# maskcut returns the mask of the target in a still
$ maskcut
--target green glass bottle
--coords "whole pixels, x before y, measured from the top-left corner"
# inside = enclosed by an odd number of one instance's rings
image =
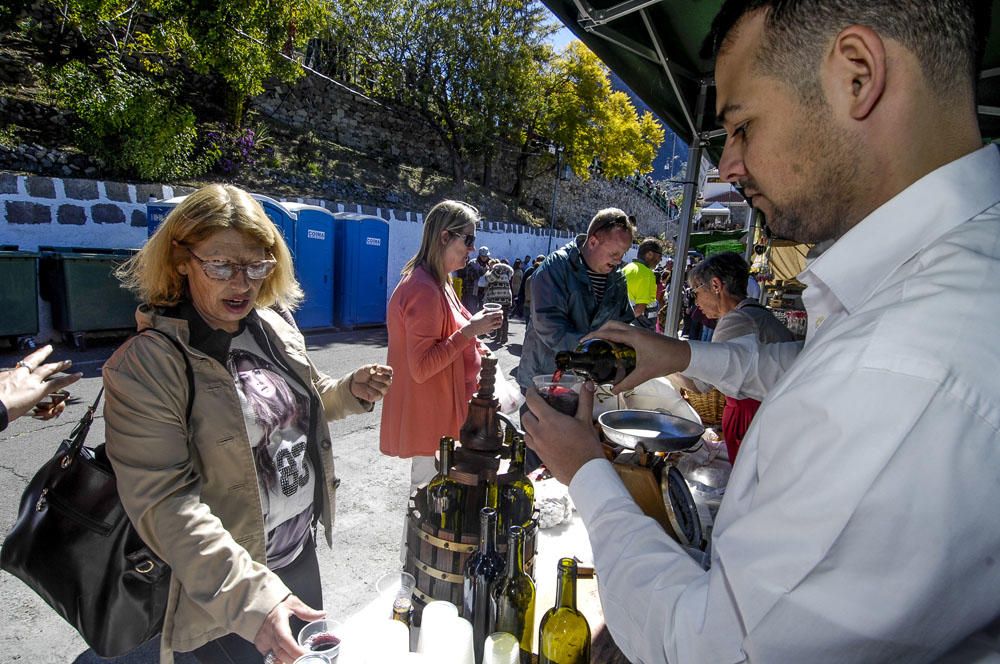
[[[562,351],[556,354],[555,363],[559,371],[569,371],[585,376],[598,384],[616,384],[636,368],[636,351],[627,345],[596,338],[583,342],[573,351]]]
[[[505,527],[518,526],[526,527],[530,524],[534,509],[534,486],[524,473],[525,446],[524,435],[514,432],[511,443],[511,459],[506,478],[500,487],[499,494],[501,522]]]
[[[440,470],[429,483],[427,487],[427,500],[430,519],[438,528],[454,533],[456,541],[462,537],[463,509],[465,497],[465,488],[460,484],[450,477],[450,468],[455,443],[453,438],[445,436],[440,439]]]
[[[496,618],[495,631],[512,633],[519,641],[522,661],[530,661],[534,629],[535,587],[533,580],[524,570],[524,546],[525,530],[516,525],[509,528],[507,564],[505,574],[495,588],[493,597],[496,608]]]
[[[494,631],[495,617],[495,607],[493,601],[493,589],[504,573],[505,560],[496,547],[496,510],[485,506],[480,512],[480,542],[478,550],[472,553],[466,561],[463,578],[463,617],[473,625],[473,642],[476,662],[481,662],[483,658],[484,643],[487,636]]]
[[[561,558],[558,564],[558,576],[557,597],[555,606],[547,611],[541,620],[539,632],[539,664],[590,664],[591,634],[586,618],[576,608],[576,593],[577,565],[573,558]]]

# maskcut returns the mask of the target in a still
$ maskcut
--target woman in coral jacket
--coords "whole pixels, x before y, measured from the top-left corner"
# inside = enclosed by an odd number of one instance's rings
[[[430,480],[435,473],[434,457],[441,436],[448,435],[457,438],[467,413],[468,403],[476,390],[481,357],[488,350],[475,338],[499,328],[503,314],[481,311],[473,315],[461,303],[448,279],[449,273],[464,266],[470,252],[475,250],[475,229],[480,216],[474,207],[462,202],[446,200],[434,206],[425,219],[421,245],[417,253],[402,269],[403,277],[392,294],[388,306],[388,364],[393,367],[394,388],[386,395],[382,412],[380,450],[387,455],[411,459],[411,491]]]

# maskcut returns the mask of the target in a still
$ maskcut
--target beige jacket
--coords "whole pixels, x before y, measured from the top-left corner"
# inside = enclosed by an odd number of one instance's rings
[[[206,329],[202,321],[191,322],[142,305],[136,315],[139,330],[154,327],[176,338],[187,350],[194,374],[195,395],[190,421],[185,418],[189,395],[185,364],[174,345],[157,333],[133,336],[104,364],[106,448],[115,470],[122,503],[146,544],[172,567],[172,577],[161,642],[161,663],[173,664],[173,651],[189,651],[232,631],[252,642],[266,615],[291,592],[265,565],[265,534],[257,476],[240,404],[231,374],[221,362],[191,345],[191,328]],[[328,421],[372,408],[350,394],[350,373],[337,381],[319,372],[307,357],[303,336],[272,310],[258,310],[246,319],[266,340],[263,345],[305,385],[312,385],[311,459],[323,469],[321,518],[329,545],[332,541],[336,480]]]

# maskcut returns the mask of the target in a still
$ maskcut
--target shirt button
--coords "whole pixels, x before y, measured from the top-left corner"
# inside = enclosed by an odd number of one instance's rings
[[[331,447],[331,441],[328,439],[323,438],[320,443],[321,448],[325,450],[329,450]]]

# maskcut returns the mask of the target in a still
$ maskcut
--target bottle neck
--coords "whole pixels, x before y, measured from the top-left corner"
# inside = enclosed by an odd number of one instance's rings
[[[509,471],[523,474],[524,463],[525,459],[525,444],[524,437],[518,434],[515,434],[512,441],[511,462]]]
[[[481,512],[481,524],[480,545],[479,549],[481,553],[492,553],[496,551],[496,533],[497,517],[496,510],[489,508],[484,508]]]
[[[507,572],[508,577],[515,578],[521,574],[523,570],[523,560],[524,540],[523,531],[519,528],[515,531],[516,527],[512,527],[510,536],[508,539],[508,549]]]
[[[499,504],[498,485],[497,480],[494,479],[487,481],[485,503],[484,507],[493,508],[494,510],[498,509]]]
[[[576,591],[577,569],[575,563],[571,565],[564,565],[561,561],[559,570],[556,607],[565,608],[576,609]]]
[[[453,449],[453,441],[447,440],[442,440],[440,448],[440,474],[443,476],[448,476],[450,471],[451,460]]]

